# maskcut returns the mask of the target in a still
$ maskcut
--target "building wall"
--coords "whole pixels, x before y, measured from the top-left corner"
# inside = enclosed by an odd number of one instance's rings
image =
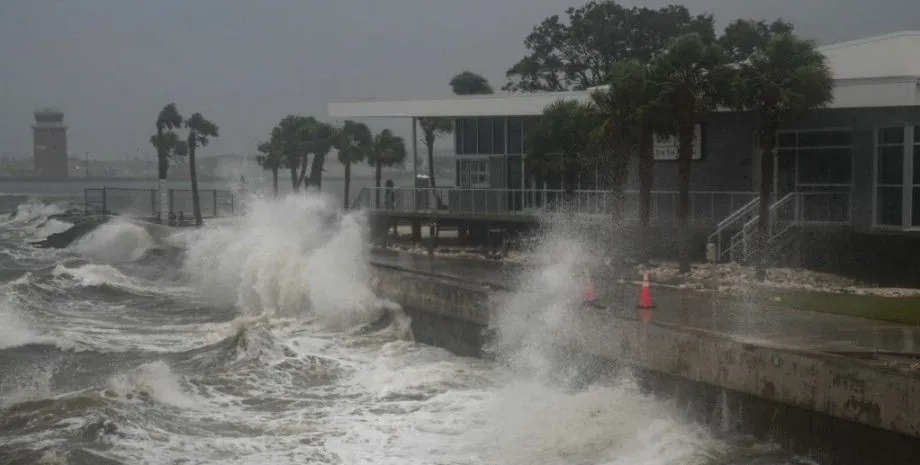
[[[68,171],[66,129],[60,128],[49,128],[37,127],[33,129],[34,145],[34,160],[35,174],[39,176],[48,177],[64,177],[68,176]]]

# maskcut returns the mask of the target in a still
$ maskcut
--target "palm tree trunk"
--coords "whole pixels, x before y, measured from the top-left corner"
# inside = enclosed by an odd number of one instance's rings
[[[348,210],[350,206],[349,199],[349,192],[351,179],[350,178],[351,172],[350,167],[351,163],[349,162],[344,164],[344,206],[345,210]]]
[[[158,155],[158,185],[160,201],[160,207],[157,213],[157,221],[163,223],[164,218],[168,218],[168,210],[169,212],[167,185],[166,186],[168,171],[168,160],[166,150],[162,145],[163,132],[162,128],[157,127],[157,137],[158,145],[157,149]]]
[[[679,179],[678,232],[680,252],[680,258],[679,273],[688,273],[692,270],[690,265],[692,238],[690,233],[689,224],[690,196],[689,198],[690,175],[693,149],[694,124],[681,124],[678,131],[679,149],[678,163]]]
[[[433,154],[433,140],[431,144],[427,144],[428,156],[428,169],[430,188],[436,188],[434,171]]]
[[[203,223],[200,205],[200,201],[198,188],[196,164],[195,145],[193,142],[192,137],[189,137],[189,145],[188,149],[189,161],[189,170],[191,182],[193,206],[193,213],[195,220],[196,227],[201,227]]]
[[[640,135],[639,144],[639,153],[638,174],[640,185],[639,214],[642,262],[647,262],[652,258],[651,223],[651,214],[652,192],[654,177],[654,132],[646,127]]]
[[[279,194],[279,171],[277,167],[272,169],[273,185],[273,198],[277,198]]]
[[[292,188],[295,193],[300,191],[299,190],[299,185],[297,177],[297,167],[295,166],[290,168],[290,173]]]
[[[321,191],[322,175],[326,154],[314,154],[314,157],[312,161],[311,168],[308,180],[310,186],[315,187],[319,191]]]
[[[769,258],[770,224],[770,208],[772,204],[772,195],[774,178],[773,174],[774,168],[774,150],[776,129],[774,125],[768,124],[763,131],[763,148],[760,158],[760,197],[757,240],[758,238],[758,257],[756,265],[756,276],[758,280],[765,281],[767,262]]]
[[[640,137],[639,148],[639,158],[638,173],[640,184],[640,196],[639,213],[640,225],[646,233],[650,226],[651,192],[653,185],[654,172],[653,133],[650,129],[644,129]]]
[[[303,185],[305,193],[308,189],[305,181],[307,169],[308,159],[308,155],[303,155],[302,158],[300,172],[297,178],[297,187]]]
[[[434,164],[433,157],[433,153],[434,151],[433,146],[435,139],[433,133],[430,138],[427,134],[426,137],[426,145],[428,153],[429,186],[436,202],[436,208],[440,210],[444,207],[441,197],[436,189]]]
[[[375,208],[380,208],[380,193],[382,174],[382,162],[378,159],[375,165]]]

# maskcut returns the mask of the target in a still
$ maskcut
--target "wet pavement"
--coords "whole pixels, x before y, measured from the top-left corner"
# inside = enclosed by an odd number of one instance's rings
[[[652,286],[652,296],[656,306],[650,313],[651,321],[678,325],[728,334],[734,339],[764,346],[794,347],[802,349],[881,359],[895,358],[902,362],[913,363],[920,361],[920,327],[815,312],[767,308],[754,303],[709,292],[689,291],[666,286]],[[514,277],[525,267],[484,260],[429,257],[393,252],[374,253],[375,260],[404,267],[512,288]],[[595,281],[595,289],[598,295],[597,304],[606,311],[622,316],[640,318],[637,306],[640,288],[638,283],[621,283],[612,275]]]

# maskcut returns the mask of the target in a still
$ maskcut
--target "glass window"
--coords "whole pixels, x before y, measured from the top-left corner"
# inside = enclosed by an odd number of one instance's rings
[[[777,146],[781,148],[792,148],[796,147],[796,133],[788,133],[781,133],[778,135]]]
[[[915,143],[920,143],[920,125],[918,125],[913,127],[913,139]]]
[[[903,163],[904,155],[902,146],[884,146],[878,148],[878,158],[877,181],[879,184],[892,185],[901,185],[903,180]]]
[[[455,154],[463,154],[463,143],[462,145],[463,126],[460,120],[457,120],[453,131],[454,135]],[[424,138],[424,134],[420,134],[420,137]]]
[[[458,154],[475,154],[477,150],[477,123],[475,119],[469,118],[459,120],[460,124],[457,126],[462,126],[462,151]]]
[[[823,148],[819,149],[798,150],[797,175],[799,184],[849,184],[851,180],[851,148]]]
[[[879,187],[876,209],[877,213],[877,223],[883,225],[898,226],[902,226],[902,210],[903,196],[901,187]]]
[[[531,148],[531,139],[530,135],[536,126],[538,121],[538,117],[528,117],[523,119],[523,135],[524,133],[523,142],[523,153],[529,153]]]
[[[507,119],[508,129],[508,142],[507,153],[512,154],[518,154],[523,153],[523,122],[522,118],[511,117]]]
[[[508,156],[507,161],[508,170],[507,175],[508,183],[507,185],[509,189],[522,189],[522,158],[520,155]]]
[[[913,185],[920,185],[920,145],[915,145],[913,148],[913,179],[912,181]]]
[[[878,139],[877,143],[880,145],[893,144],[903,144],[905,139],[904,135],[905,131],[905,127],[893,127],[889,128],[882,128],[878,130]]]
[[[848,130],[840,131],[814,131],[800,132],[798,135],[798,147],[802,148],[813,147],[844,146],[852,146],[852,131]]]
[[[912,220],[911,222],[914,227],[920,226],[920,187],[912,187],[912,195],[911,216]]]
[[[494,153],[498,154],[502,154],[506,153],[505,148],[505,118],[495,118],[493,126],[493,145]]]
[[[478,118],[477,124],[478,128],[478,146],[476,154],[493,154],[493,125],[494,119],[490,118]]]
[[[489,187],[489,168],[488,159],[462,160],[461,183],[461,187],[468,188],[482,188]]]

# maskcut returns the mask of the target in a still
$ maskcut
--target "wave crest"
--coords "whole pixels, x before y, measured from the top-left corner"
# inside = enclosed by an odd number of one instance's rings
[[[369,247],[365,237],[365,219],[361,213],[341,214],[322,197],[313,195],[293,195],[278,200],[254,199],[246,215],[232,222],[227,222],[182,234],[186,249],[185,272],[213,297],[238,306],[249,314],[271,313],[287,316],[311,315],[328,327],[343,329],[375,320],[383,311],[368,284],[371,274],[368,262]]]
[[[137,224],[122,219],[114,219],[106,223],[79,239],[70,246],[71,250],[85,257],[97,262],[110,263],[134,262],[144,257],[147,252],[157,246],[155,240],[145,228]]]

